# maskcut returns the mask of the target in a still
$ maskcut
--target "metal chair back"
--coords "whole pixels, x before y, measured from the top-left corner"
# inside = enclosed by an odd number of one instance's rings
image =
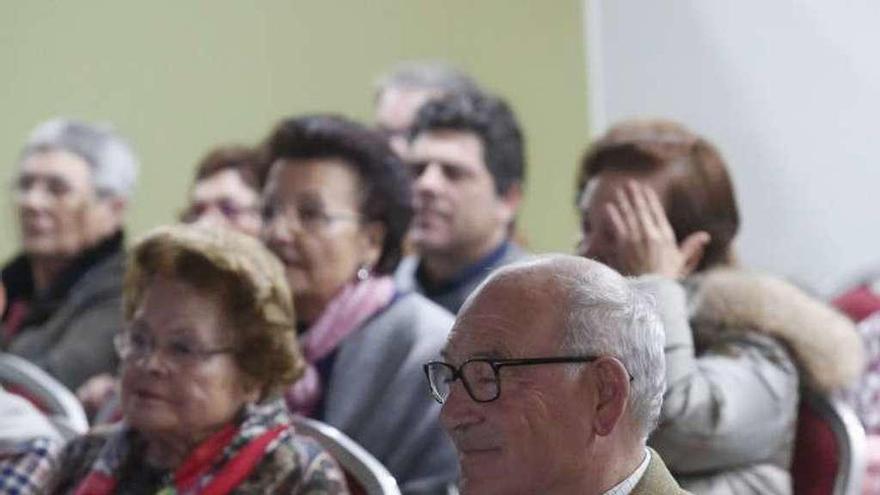
[[[352,439],[331,425],[312,419],[295,415],[294,424],[297,433],[313,438],[321,444],[337,461],[346,473],[351,485],[352,481],[360,486],[350,486],[352,493],[364,493],[368,495],[400,495],[400,490],[395,479],[391,474],[378,460]]]
[[[0,353],[0,381],[9,391],[22,395],[47,415],[65,438],[69,439],[87,431],[89,427],[86,415],[79,401],[71,391],[43,370],[25,359],[6,353]]]

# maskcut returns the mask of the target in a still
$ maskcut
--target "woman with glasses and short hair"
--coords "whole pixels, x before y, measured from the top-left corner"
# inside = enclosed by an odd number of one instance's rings
[[[181,215],[181,221],[195,225],[229,227],[249,235],[258,236],[261,226],[259,204],[263,175],[261,156],[257,149],[238,145],[228,145],[214,148],[202,159],[197,168],[194,181],[189,194],[189,204]]]
[[[197,494],[254,493],[348,493],[344,477],[333,459],[315,441],[297,435],[279,392],[302,374],[304,364],[294,334],[294,310],[281,265],[256,240],[233,231],[179,226],[158,229],[137,243],[130,252],[124,290],[125,329],[114,340],[121,359],[121,398],[124,421],[116,426],[99,429],[73,441],[64,450],[49,493],[128,494],[181,493]]]
[[[342,117],[317,115],[286,119],[279,124],[265,143],[271,166],[263,196],[263,239],[283,262],[297,311],[300,338],[309,366],[303,379],[287,392],[288,404],[294,411],[326,422],[342,430],[380,460],[396,478],[404,493],[437,493],[457,478],[457,457],[439,425],[439,406],[425,393],[420,364],[438,356],[452,324],[452,315],[416,293],[398,293],[390,276],[400,260],[403,240],[412,214],[408,177],[403,165],[379,134]]]
[[[197,166],[194,181],[190,189],[188,204],[179,217],[182,222],[208,228],[227,227],[252,236],[258,236],[261,226],[261,221],[259,209],[260,193],[263,175],[259,150],[239,145],[224,145],[209,151]],[[118,402],[118,380],[114,375],[104,373],[92,377],[77,389],[76,393],[90,417],[94,420],[113,419],[118,412],[115,407]]]

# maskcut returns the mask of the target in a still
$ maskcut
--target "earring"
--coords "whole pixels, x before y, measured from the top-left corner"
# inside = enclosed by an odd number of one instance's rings
[[[369,278],[370,276],[370,270],[366,264],[360,266],[360,267],[357,271],[356,276],[358,281],[363,281]]]

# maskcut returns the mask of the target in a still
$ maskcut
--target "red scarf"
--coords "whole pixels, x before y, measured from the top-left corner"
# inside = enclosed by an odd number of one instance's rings
[[[257,435],[251,436],[242,431],[255,427],[246,423],[241,426],[230,424],[211,436],[196,447],[173,474],[173,486],[165,487],[172,490],[167,493],[199,495],[223,495],[228,494],[247,478],[267,452],[267,447],[282,434],[290,430],[290,424],[270,424]],[[109,495],[115,493],[118,482],[112,460],[99,459],[93,469],[75,490],[74,495]],[[231,447],[235,453],[227,459],[222,458]],[[235,449],[234,442],[243,443],[239,448]],[[222,466],[214,472],[210,471],[218,464]],[[114,448],[107,448],[108,452],[113,452]]]

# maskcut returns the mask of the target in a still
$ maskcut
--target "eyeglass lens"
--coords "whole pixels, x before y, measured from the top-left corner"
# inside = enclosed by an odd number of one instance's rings
[[[460,369],[465,388],[473,400],[482,402],[494,400],[499,394],[499,381],[495,371],[489,362],[476,360],[466,362]],[[446,363],[433,363],[428,367],[429,379],[434,396],[441,403],[445,402],[449,395],[454,381],[455,369]]]

